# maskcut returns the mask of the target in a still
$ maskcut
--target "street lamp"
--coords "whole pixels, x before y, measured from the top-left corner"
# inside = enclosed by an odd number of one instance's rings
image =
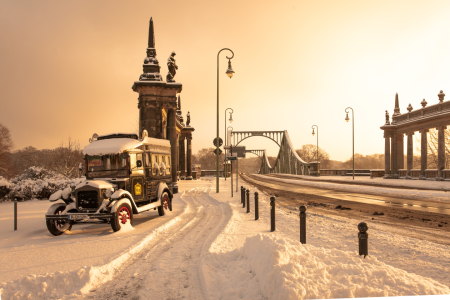
[[[229,145],[227,143],[227,137],[226,120],[226,112],[229,110],[231,110],[230,115],[229,122],[231,123],[233,121],[232,117],[232,113],[235,111],[231,108],[227,108],[225,111],[225,116],[224,120],[225,124],[224,128],[225,130],[225,146]],[[224,166],[225,172],[224,176],[225,178],[225,182],[226,180],[226,171],[227,173],[226,167],[225,167]],[[225,158],[226,156],[226,148],[225,150]],[[225,165],[226,166],[226,163]]]
[[[351,109],[352,111],[352,141],[353,147],[352,151],[353,161],[353,181],[354,179],[355,173],[355,169],[354,152],[354,112],[352,108],[350,107],[349,107],[345,109],[346,115],[345,121],[346,119],[347,123],[349,120],[348,113],[348,109]]]
[[[231,57],[226,56],[229,61],[228,62],[228,68],[226,72],[226,73],[230,79],[232,79],[231,78],[235,72],[233,70],[231,66],[231,60],[234,56],[234,52],[230,49],[226,48],[222,48],[218,53],[217,58],[217,129],[216,158],[216,189],[216,193],[219,193],[219,54],[224,50],[228,50],[232,53]]]
[[[312,133],[313,137],[315,135],[314,128],[315,126],[317,130],[317,146],[316,150],[317,160],[317,171],[319,171],[319,161],[318,146],[318,127],[317,125],[313,125],[312,128],[313,129]]]
[[[230,147],[232,143],[230,139],[230,141],[228,141],[228,132],[231,127],[231,133],[230,137],[234,136],[233,135],[232,130],[233,132],[233,127],[229,126],[228,127],[226,130],[226,138],[225,136],[226,141],[226,145],[230,144]],[[232,163],[230,160],[230,164],[231,180],[232,178]],[[228,164],[227,163],[225,164],[226,168],[228,168]],[[231,150],[231,154],[232,152],[232,148],[230,148]],[[225,178],[226,180],[226,176],[225,174]]]

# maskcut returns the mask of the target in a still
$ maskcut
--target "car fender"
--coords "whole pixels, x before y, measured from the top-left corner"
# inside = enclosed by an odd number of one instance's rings
[[[172,199],[172,196],[168,187],[166,183],[165,182],[161,182],[158,184],[157,195],[159,204],[161,204],[161,196],[164,191],[167,191],[169,195],[170,199]]]
[[[71,203],[67,205],[65,209],[61,214],[67,214],[68,211],[72,209],[76,209],[76,204],[75,202],[71,202]]]
[[[112,194],[111,197],[112,200],[116,200],[112,207],[111,212],[114,212],[114,208],[115,208],[118,202],[125,198],[129,200],[129,203],[132,208],[134,214],[138,214],[137,206],[134,201],[133,197],[130,192],[127,191],[122,189],[119,189]]]
[[[134,210],[132,202],[135,202],[133,201],[129,201],[131,200],[127,198],[123,198],[119,200],[114,203],[111,209],[111,213],[115,213],[117,208],[119,208],[117,207],[123,203],[127,203],[133,208],[133,212],[134,214]]]

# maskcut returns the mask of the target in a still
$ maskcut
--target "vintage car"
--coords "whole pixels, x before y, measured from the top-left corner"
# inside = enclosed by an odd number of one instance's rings
[[[55,193],[50,197],[50,201],[63,200],[51,205],[46,214],[46,221],[49,232],[57,237],[76,224],[101,223],[109,223],[114,231],[118,231],[125,226],[133,224],[133,215],[156,208],[160,216],[164,215],[166,210],[172,210],[172,196],[179,191],[176,182],[172,181],[172,172],[171,150],[169,140],[149,138],[144,130],[142,140],[135,134],[113,134],[101,136],[94,134],[90,144],[83,149],[85,159],[86,181],[78,185],[73,192],[70,188]]]

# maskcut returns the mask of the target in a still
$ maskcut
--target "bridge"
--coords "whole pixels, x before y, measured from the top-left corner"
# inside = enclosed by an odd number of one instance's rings
[[[249,150],[245,152],[254,154],[260,157],[262,161],[260,170],[260,174],[279,173],[301,175],[309,175],[310,168],[310,164],[302,160],[295,151],[287,131],[232,131],[232,145],[238,146],[243,141],[252,137],[264,137],[269,139],[276,143],[280,148],[273,167],[270,164],[266,150]]]

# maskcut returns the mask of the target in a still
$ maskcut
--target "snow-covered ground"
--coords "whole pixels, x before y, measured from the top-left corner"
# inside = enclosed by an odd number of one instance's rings
[[[46,229],[44,215],[51,202],[34,200],[19,203],[18,231],[13,231],[13,202],[0,203],[0,291],[3,299],[80,298],[111,299],[311,299],[421,295],[445,295],[442,299],[450,297],[450,246],[404,237],[401,229],[393,229],[387,224],[374,224],[370,219],[356,221],[342,217],[320,214],[311,209],[307,212],[307,245],[299,243],[299,214],[276,208],[276,232],[270,232],[269,196],[259,192],[260,219],[254,220],[254,188],[246,183],[251,192],[251,211],[248,215],[240,203],[240,192],[230,196],[229,180],[221,180],[220,193],[215,193],[215,180],[183,181],[179,182],[180,192],[174,199],[174,211],[160,218],[155,210],[135,216],[134,227],[122,232],[113,233],[109,225],[94,225],[74,226],[71,232],[58,237],[51,236]],[[365,220],[369,225],[369,256],[364,259],[358,255],[357,224]]]

